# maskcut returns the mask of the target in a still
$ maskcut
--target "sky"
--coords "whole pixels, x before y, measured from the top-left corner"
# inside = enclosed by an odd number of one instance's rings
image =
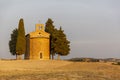
[[[82,57],[103,58],[120,58],[120,0],[0,0],[0,50],[0,58],[16,58],[10,54],[9,49],[8,43],[10,39],[10,35],[12,32],[12,30],[18,27],[18,23],[20,18],[24,18],[24,25],[26,33],[27,34],[35,30],[35,24],[40,23],[41,23],[45,24],[48,18],[51,18],[54,22],[54,26],[58,29],[61,25],[64,31],[64,32],[67,36],[68,40],[71,42],[70,45],[71,50],[69,55],[67,56],[61,57],[65,59],[71,58]]]

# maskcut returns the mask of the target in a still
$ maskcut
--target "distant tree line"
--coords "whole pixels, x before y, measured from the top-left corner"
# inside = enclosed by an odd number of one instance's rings
[[[67,39],[66,34],[65,34],[63,29],[62,28],[61,26],[59,29],[55,28],[55,25],[54,27],[52,19],[49,18],[46,23],[45,26],[45,31],[49,33],[50,33],[50,54],[52,58],[50,59],[54,59],[54,57],[57,53],[58,57],[59,60],[60,58],[60,56],[65,56],[69,54],[70,50],[70,43]],[[26,40],[25,35],[24,22],[22,18],[19,20],[18,29],[16,28],[12,31],[11,36],[11,38],[9,42],[9,46],[10,52],[12,55],[16,55],[16,59],[21,59],[21,55],[24,54],[25,54],[26,46]]]
[[[91,58],[71,58],[73,59],[69,59],[69,61],[78,62],[99,62],[100,60],[99,59]]]

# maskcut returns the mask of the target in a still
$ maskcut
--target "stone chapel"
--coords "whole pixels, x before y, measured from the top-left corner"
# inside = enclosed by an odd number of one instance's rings
[[[49,60],[50,58],[50,40],[49,42],[50,38],[50,34],[46,32],[45,32],[44,28],[44,24],[36,24],[36,26],[35,31],[30,33],[26,35],[26,52],[24,57],[26,58],[24,59],[29,59],[44,60]]]

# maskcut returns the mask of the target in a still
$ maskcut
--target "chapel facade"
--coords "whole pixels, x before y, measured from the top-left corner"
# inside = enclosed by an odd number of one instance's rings
[[[50,34],[46,32],[45,32],[44,28],[44,24],[36,24],[36,26],[35,31],[30,33],[26,35],[26,52],[24,57],[26,58],[24,59],[29,59],[44,60],[49,60],[50,58]]]

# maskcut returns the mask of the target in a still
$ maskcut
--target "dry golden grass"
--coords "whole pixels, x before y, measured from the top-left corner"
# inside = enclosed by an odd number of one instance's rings
[[[17,60],[7,61],[1,60],[0,63],[0,80],[120,80],[120,66],[116,65],[112,65],[111,63],[102,63],[98,62],[94,63],[90,62],[77,62],[61,61],[49,60],[45,61],[37,60]]]

